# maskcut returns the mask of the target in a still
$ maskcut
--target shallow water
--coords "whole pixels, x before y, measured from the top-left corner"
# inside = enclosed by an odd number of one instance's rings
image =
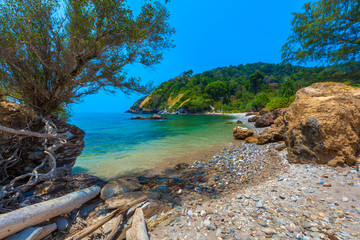
[[[235,119],[231,116],[195,115],[168,115],[168,120],[129,120],[134,115],[123,113],[80,113],[72,116],[71,123],[81,128],[86,132],[85,141],[85,147],[81,155],[77,160],[72,172],[76,173],[85,172],[99,177],[105,179],[110,179],[119,176],[132,174],[140,172],[164,165],[170,164],[171,159],[184,159],[197,152],[205,150],[209,150],[216,145],[225,144],[232,140],[232,129],[235,125],[225,123]]]

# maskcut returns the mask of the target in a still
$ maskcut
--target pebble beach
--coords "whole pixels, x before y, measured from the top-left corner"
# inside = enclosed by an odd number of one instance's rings
[[[360,172],[358,166],[350,167],[331,167],[324,165],[302,164],[289,164],[287,160],[287,150],[282,148],[280,143],[274,143],[260,146],[239,141],[227,147],[207,161],[196,161],[186,171],[197,169],[203,171],[205,177],[191,188],[176,189],[177,198],[181,203],[169,213],[153,217],[149,222],[161,218],[160,224],[150,233],[151,239],[161,240],[184,239],[208,240],[217,239],[300,239],[313,240],[328,239],[332,240],[341,239],[360,239]],[[241,115],[242,120],[247,119]],[[214,194],[205,194],[209,192]]]

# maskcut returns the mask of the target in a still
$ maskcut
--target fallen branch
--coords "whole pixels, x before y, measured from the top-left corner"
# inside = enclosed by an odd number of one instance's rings
[[[120,214],[117,218],[115,223],[113,227],[111,232],[106,239],[107,240],[113,240],[118,232],[123,228],[123,222],[124,224],[123,220],[124,220],[123,214]]]
[[[128,204],[117,209],[111,213],[100,220],[96,223],[88,227],[76,234],[66,239],[67,240],[78,240],[83,238],[87,236],[95,231],[100,227],[110,220],[115,216],[119,214],[122,214],[130,209],[134,205],[144,201],[147,199],[147,195],[143,197],[139,198]]]
[[[56,216],[63,215],[69,213],[73,210],[79,207],[86,202],[94,198],[98,195],[100,191],[100,187],[94,186],[89,188],[77,191],[66,195],[62,197],[43,202],[20,209],[4,214],[0,215],[0,239],[4,238],[20,231],[26,228],[34,226]]]
[[[23,135],[35,137],[42,138],[56,138],[59,137],[55,134],[43,134],[36,132],[34,132],[26,130],[20,130],[9,128],[2,126],[0,126],[0,131],[10,133],[10,134]]]

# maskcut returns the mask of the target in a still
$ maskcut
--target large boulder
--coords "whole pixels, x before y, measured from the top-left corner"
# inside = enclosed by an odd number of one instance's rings
[[[240,126],[233,128],[233,135],[235,139],[243,140],[249,137],[254,135],[254,132],[251,130],[247,128],[239,127]]]
[[[295,100],[288,109],[284,115],[284,120],[285,142],[287,146],[289,154],[289,161],[293,163],[312,163],[327,164],[334,166],[341,164],[354,165],[360,152],[360,89],[351,87],[347,85],[339,83],[317,83],[313,85],[302,89],[297,92]]]
[[[256,120],[254,125],[258,128],[262,128],[271,126],[274,122],[274,116],[272,112],[267,112],[262,115],[259,116]]]

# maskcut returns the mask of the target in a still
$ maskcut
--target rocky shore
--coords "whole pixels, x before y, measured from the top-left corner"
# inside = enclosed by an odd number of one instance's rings
[[[255,115],[237,114],[234,122],[243,126],[234,128],[234,137],[242,140],[235,140],[215,155],[191,163],[180,163],[170,169],[166,169],[160,174],[145,174],[114,180],[107,183],[86,174],[61,176],[46,181],[38,185],[35,189],[24,194],[25,200],[19,205],[26,208],[40,202],[47,208],[45,200],[52,200],[70,193],[76,196],[80,192],[92,190],[94,196],[79,208],[56,215],[36,226],[37,230],[47,231],[52,226],[51,232],[46,232],[45,239],[148,239],[164,240],[181,239],[211,240],[216,239],[294,239],[315,240],[360,239],[360,173],[358,123],[358,90],[350,89],[338,84],[317,84],[312,87],[301,90],[292,106],[284,112],[262,112]],[[326,104],[330,104],[335,117],[346,116],[348,128],[331,128]],[[331,91],[338,88],[344,97],[327,97],[335,94]],[[304,107],[309,101],[313,102],[311,111]],[[144,237],[138,238],[126,236],[140,234]],[[343,142],[336,142],[334,136],[338,136]],[[18,234],[25,234],[31,227]],[[259,125],[267,127],[254,129]],[[249,137],[257,140],[251,143]],[[19,239],[17,235],[9,239]],[[296,110],[303,111],[300,115]]]
[[[282,167],[278,169],[267,168],[272,172],[268,177],[264,177],[260,182],[253,179],[252,185],[236,185],[215,199],[203,201],[189,199],[174,211],[176,218],[151,232],[152,239],[268,239],[360,239],[360,172],[354,167],[335,168],[310,164],[302,165],[285,164],[286,160],[285,150],[278,153],[278,160]],[[237,178],[237,174],[230,173],[226,175],[227,179]],[[220,162],[227,162],[226,158],[221,158]],[[262,172],[256,172],[256,176],[262,175]],[[266,169],[264,162],[260,168]],[[251,158],[246,161],[252,162]]]

